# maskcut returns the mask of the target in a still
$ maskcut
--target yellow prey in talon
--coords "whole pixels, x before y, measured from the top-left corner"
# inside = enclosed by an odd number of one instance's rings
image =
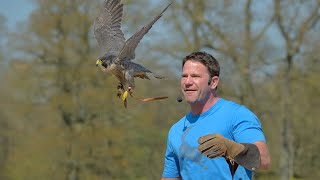
[[[129,93],[127,89],[123,94],[122,99],[124,101],[125,101]]]

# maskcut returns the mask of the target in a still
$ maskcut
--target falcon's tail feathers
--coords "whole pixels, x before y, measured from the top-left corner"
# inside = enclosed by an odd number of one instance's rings
[[[158,74],[152,73],[153,76],[158,79],[164,79],[165,77],[157,75]]]

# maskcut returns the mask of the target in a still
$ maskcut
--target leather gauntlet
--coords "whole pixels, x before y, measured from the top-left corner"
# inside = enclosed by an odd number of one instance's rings
[[[237,143],[224,137],[219,134],[210,134],[199,138],[198,141],[199,144],[198,149],[201,153],[209,158],[213,158],[221,156],[225,157],[225,158],[231,162],[235,162],[243,166],[248,169],[253,171],[257,169],[260,165],[260,153],[256,145],[252,144],[243,144]]]

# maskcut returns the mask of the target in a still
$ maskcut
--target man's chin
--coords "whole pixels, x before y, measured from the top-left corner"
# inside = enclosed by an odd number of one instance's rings
[[[197,101],[193,98],[191,98],[185,97],[185,101],[188,103],[192,104],[196,102]]]

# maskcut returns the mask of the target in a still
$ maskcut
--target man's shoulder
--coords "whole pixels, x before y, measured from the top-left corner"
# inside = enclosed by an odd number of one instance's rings
[[[242,108],[240,107],[244,106],[234,101],[225,99],[224,98],[220,98],[219,101],[223,107],[236,110],[237,109]]]
[[[221,98],[220,97],[220,101],[219,99],[221,105],[220,106],[222,111],[234,116],[239,116],[245,115],[243,116],[251,115],[255,115],[251,110],[244,105],[241,104],[234,101],[228,100]]]

